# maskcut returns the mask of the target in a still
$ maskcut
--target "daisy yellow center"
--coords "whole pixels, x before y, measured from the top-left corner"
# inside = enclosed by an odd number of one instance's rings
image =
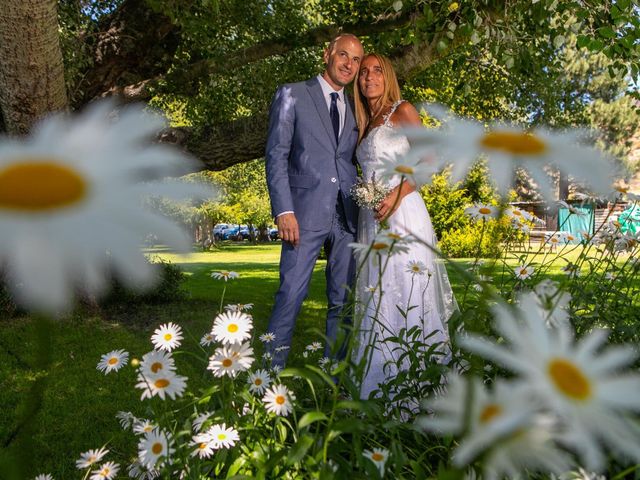
[[[527,274],[527,270],[528,269],[524,268],[520,270],[520,274],[522,275],[526,275]]]
[[[150,368],[153,373],[157,373],[159,371],[163,368],[163,366],[161,362],[154,362],[151,366]]]
[[[206,449],[207,447],[207,443],[200,443],[199,448],[202,449]]]
[[[108,477],[110,475],[111,471],[112,470],[108,467],[104,467],[101,472],[101,475],[105,477]]]
[[[377,242],[373,244],[372,247],[375,250],[383,250],[387,248],[388,248],[388,244],[383,242]]]
[[[254,380],[254,384],[257,386],[259,386],[263,383],[262,380],[263,379],[257,378]]]
[[[491,213],[491,209],[490,209],[486,207],[480,207],[478,211],[480,214],[487,215]]]
[[[395,167],[395,171],[402,174],[411,175],[414,173],[414,169],[408,166],[404,165],[399,165]]]
[[[569,397],[576,400],[586,400],[592,395],[592,388],[589,380],[579,368],[575,364],[568,360],[560,358],[555,358],[550,361],[548,365],[548,372],[554,385],[564,394]]]
[[[395,233],[391,232],[386,235],[393,240],[401,240],[402,238],[401,236]]]
[[[486,134],[481,138],[480,142],[483,147],[491,149],[498,150],[514,154],[527,155],[538,155],[543,153],[547,150],[547,146],[543,140],[535,135],[523,132],[499,131],[494,131]]]
[[[227,438],[226,434],[222,433],[219,433],[217,437],[219,441],[220,439],[221,441],[226,439]]]
[[[416,265],[412,266],[412,270],[415,272],[420,272],[420,267],[418,266],[414,266]]]
[[[157,443],[154,443],[151,449],[152,451],[155,455],[159,455],[163,450],[163,445],[159,442],[155,442]]]
[[[514,210],[513,213],[514,216],[520,216],[523,214],[520,211],[516,210]]]
[[[166,333],[164,336],[164,340],[166,341],[170,341],[173,337],[174,336],[170,333]]]
[[[227,368],[231,366],[233,363],[233,361],[231,359],[227,358],[225,358],[222,362],[223,367]]]
[[[619,186],[614,189],[621,193],[625,193],[624,194],[628,193],[629,189],[629,187],[625,187]]]
[[[147,433],[153,430],[153,427],[150,425],[148,425],[143,428],[143,430],[146,434]]]
[[[277,405],[282,405],[284,404],[286,400],[284,396],[282,395],[277,395],[275,398],[275,403],[279,404]]]
[[[165,388],[169,386],[170,385],[170,381],[167,379],[159,379],[155,381],[154,384],[157,388]]]
[[[377,452],[374,452],[371,457],[373,461],[379,462],[383,460],[384,458],[384,457],[381,453]]]
[[[238,325],[236,324],[229,324],[227,328],[228,332],[231,333],[236,333],[239,329]]]
[[[69,206],[80,202],[86,197],[88,189],[87,181],[79,172],[67,166],[61,165],[45,158],[24,158],[22,162],[8,167],[0,171],[0,208],[13,210],[37,212],[47,211]]]
[[[114,365],[118,363],[118,358],[116,357],[111,357],[108,361],[109,365]]]
[[[494,418],[502,413],[502,409],[499,405],[495,404],[487,404],[482,410],[479,417],[481,423],[486,423],[490,421]]]
[[[88,458],[88,462],[92,464],[97,460],[97,456],[96,455],[92,455]]]

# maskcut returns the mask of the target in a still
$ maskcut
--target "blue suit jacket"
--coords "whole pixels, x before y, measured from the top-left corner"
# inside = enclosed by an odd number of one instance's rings
[[[326,102],[317,78],[313,78],[308,81],[283,85],[277,91],[271,104],[266,152],[266,172],[273,217],[285,211],[294,211],[300,228],[313,231],[321,231],[329,228],[333,219],[338,195],[342,195],[342,202],[348,228],[355,233],[357,221],[357,207],[348,192],[356,180],[356,168],[353,161],[358,133],[352,108],[347,99],[344,126],[337,146]]]

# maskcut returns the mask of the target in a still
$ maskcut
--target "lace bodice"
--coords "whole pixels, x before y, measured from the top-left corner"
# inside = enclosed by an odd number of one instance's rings
[[[394,103],[390,111],[383,118],[383,123],[370,131],[367,136],[363,138],[356,151],[356,157],[362,169],[364,181],[370,181],[374,171],[376,174],[376,179],[380,180],[379,170],[383,161],[395,158],[405,155],[408,151],[410,147],[408,140],[405,136],[398,133],[390,119],[392,115],[403,100],[400,100]],[[400,177],[391,179],[387,182],[390,186],[394,186],[400,183]]]

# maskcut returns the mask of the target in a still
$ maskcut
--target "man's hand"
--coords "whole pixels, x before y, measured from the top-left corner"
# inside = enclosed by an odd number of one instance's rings
[[[291,243],[294,247],[298,245],[299,241],[299,228],[297,220],[294,213],[286,213],[279,216],[275,219],[280,238],[284,241]]]

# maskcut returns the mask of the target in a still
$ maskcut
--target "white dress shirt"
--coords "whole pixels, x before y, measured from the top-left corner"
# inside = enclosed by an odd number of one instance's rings
[[[325,80],[321,74],[317,76],[317,77],[321,87],[325,100],[327,104],[327,109],[330,110],[331,100],[331,93],[338,93],[337,104],[338,111],[339,115],[339,136],[342,133],[344,125],[346,113],[346,107],[344,93],[344,87],[337,91]]]

